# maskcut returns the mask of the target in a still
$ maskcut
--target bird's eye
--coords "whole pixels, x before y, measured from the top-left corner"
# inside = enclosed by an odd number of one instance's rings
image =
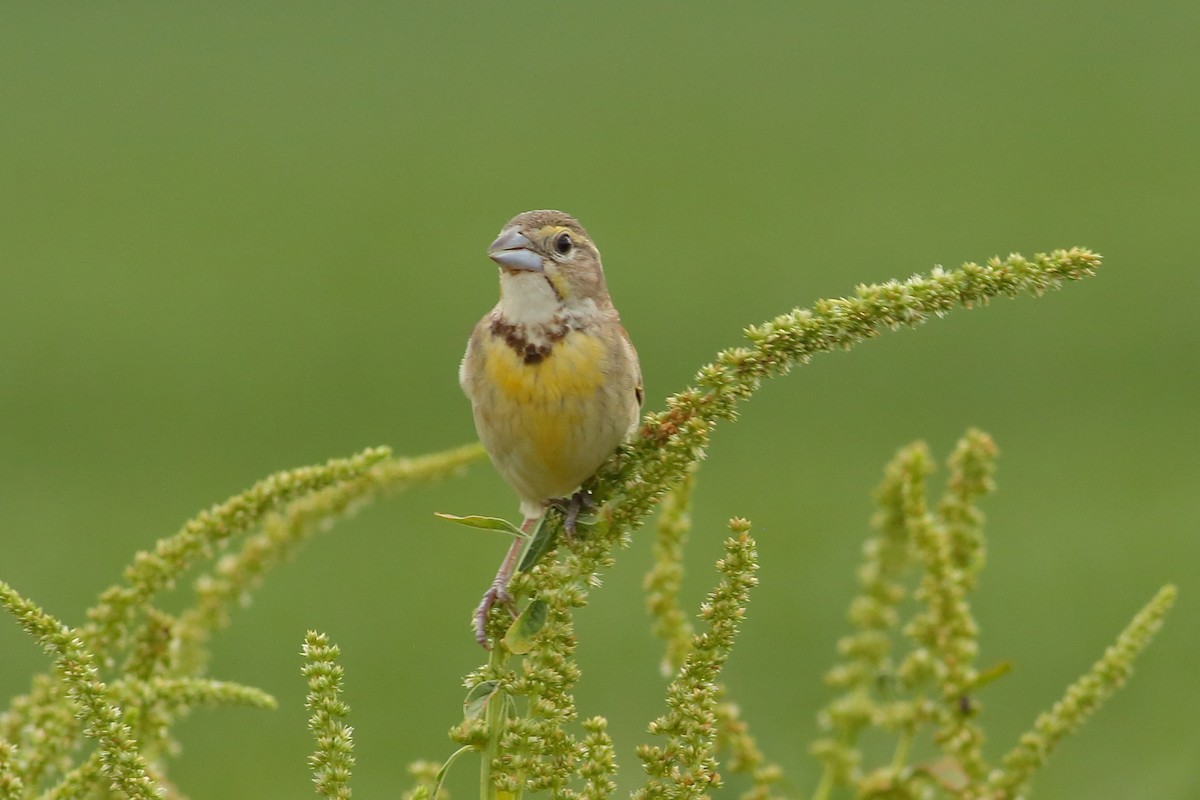
[[[573,245],[570,235],[564,232],[557,237],[554,244],[556,251],[563,256],[569,253]]]

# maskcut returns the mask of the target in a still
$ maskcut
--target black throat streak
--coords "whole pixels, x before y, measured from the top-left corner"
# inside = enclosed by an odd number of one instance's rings
[[[534,365],[540,363],[551,355],[554,344],[562,340],[570,330],[566,323],[556,320],[545,325],[540,325],[535,329],[541,344],[530,341],[529,326],[511,324],[501,318],[496,318],[491,321],[490,332],[492,336],[503,339],[506,345],[520,356],[525,364]]]

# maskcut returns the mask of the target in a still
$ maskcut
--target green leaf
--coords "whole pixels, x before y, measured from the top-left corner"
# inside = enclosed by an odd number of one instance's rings
[[[465,745],[450,755],[437,773],[434,786],[431,795],[431,800],[437,800],[450,767],[458,757],[464,753],[474,749],[469,745]]]
[[[522,655],[532,649],[536,636],[544,627],[548,617],[548,604],[539,599],[533,601],[524,609],[505,634],[504,640],[507,647],[513,654]]]
[[[441,519],[457,523],[469,527],[480,529],[500,531],[521,538],[529,538],[528,534],[504,519],[484,516],[458,516],[439,512],[435,512],[435,516]]]
[[[499,680],[488,680],[478,684],[470,690],[464,702],[464,719],[475,719],[482,715],[489,701],[496,693],[499,687]]]
[[[977,689],[1006,675],[1013,670],[1013,665],[1011,661],[1004,660],[979,673],[972,685],[972,688]]]
[[[543,515],[532,533],[532,539],[521,560],[517,572],[525,572],[534,566],[541,557],[553,547],[555,526],[546,525],[547,515]]]

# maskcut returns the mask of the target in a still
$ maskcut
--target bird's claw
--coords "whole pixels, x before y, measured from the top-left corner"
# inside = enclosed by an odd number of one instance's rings
[[[568,542],[572,542],[576,532],[576,523],[580,513],[586,513],[594,509],[591,493],[580,490],[576,492],[567,498],[556,498],[547,502],[564,514],[563,529]]]
[[[476,642],[486,649],[491,650],[486,631],[487,620],[492,608],[498,605],[506,607],[515,618],[516,614],[515,605],[512,597],[507,591],[506,586],[497,582],[492,585],[484,594],[473,615]]]

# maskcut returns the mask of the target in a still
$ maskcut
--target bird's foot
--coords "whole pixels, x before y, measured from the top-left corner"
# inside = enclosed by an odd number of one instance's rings
[[[486,649],[491,650],[486,631],[488,616],[493,608],[498,605],[506,607],[515,618],[516,614],[515,604],[504,583],[496,580],[484,594],[473,615],[476,642]]]
[[[568,542],[573,542],[576,531],[576,524],[580,514],[591,512],[595,507],[591,493],[582,490],[574,493],[568,498],[558,498],[549,500],[548,504],[555,507],[565,515],[563,527]]]

